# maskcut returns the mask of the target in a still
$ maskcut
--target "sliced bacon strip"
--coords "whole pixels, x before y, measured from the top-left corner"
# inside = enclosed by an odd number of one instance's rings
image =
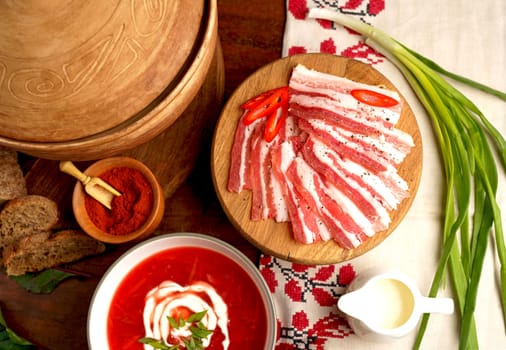
[[[406,156],[408,152],[403,152],[397,145],[387,141],[384,137],[376,135],[367,135],[363,133],[350,131],[334,125],[323,119],[310,117],[305,119],[317,130],[321,130],[333,137],[345,145],[366,154],[382,163],[396,166],[402,162]]]
[[[266,141],[263,135],[263,125],[259,124],[256,128],[251,138],[250,175],[252,186],[252,196],[251,219],[254,221],[264,220],[273,218],[278,222],[289,221],[288,214],[285,200],[282,191],[282,187],[278,179],[274,176],[272,168],[272,148],[278,144],[279,138],[270,142]]]
[[[310,97],[303,95],[292,95],[290,99],[290,113],[296,117],[308,119],[322,119],[334,127],[380,139],[393,145],[397,150],[405,155],[409,152],[414,145],[412,136],[398,129],[391,123],[359,111],[345,108],[335,101],[319,97]]]
[[[287,177],[290,182],[294,184],[296,190],[305,200],[309,207],[315,214],[320,217],[330,230],[332,238],[340,244],[343,248],[350,249],[359,245],[361,241],[365,239],[364,231],[366,231],[371,235],[374,233],[367,218],[363,217],[359,219],[363,225],[362,227],[354,220],[362,214],[355,209],[353,203],[342,196],[339,199],[336,190],[332,199],[328,193],[332,191],[323,182],[320,176],[300,157],[296,157],[287,169]],[[359,214],[353,217],[349,214],[352,213]]]
[[[302,149],[302,153],[304,158],[318,173],[322,174],[327,181],[331,183],[345,195],[353,201],[356,206],[370,221],[376,231],[380,231],[386,229],[391,221],[388,212],[383,204],[386,197],[392,206],[398,203],[391,193],[388,189],[378,192],[359,175],[354,173],[346,164],[338,154],[329,149],[321,142],[314,138],[308,138]]]
[[[336,101],[343,107],[362,111],[368,114],[381,118],[394,124],[398,122],[402,105],[399,95],[394,91],[356,82],[342,77],[311,70],[299,64],[293,69],[289,84],[291,95],[300,94],[305,94],[311,96],[323,96]],[[355,99],[349,92],[355,89],[365,89],[378,92],[399,101],[399,104],[389,108],[377,107],[364,104]]]
[[[231,192],[239,193],[244,189],[250,189],[250,177],[249,163],[251,152],[251,148],[250,139],[256,125],[260,124],[259,120],[247,126],[241,121],[247,111],[244,112],[237,124],[231,151],[229,174],[227,189]]]
[[[284,143],[273,149],[272,158],[274,174],[282,184],[293,233],[296,241],[307,244],[315,242],[319,240],[329,240],[331,235],[328,229],[321,219],[310,209],[310,205],[306,201],[295,189],[293,184],[287,179],[287,169],[295,157],[295,144],[289,141]]]
[[[399,175],[396,169],[391,168],[386,171],[378,174],[377,173],[377,178],[388,187],[391,191],[393,195],[397,200],[398,204],[405,198],[409,197],[409,190],[408,185],[404,179]],[[396,205],[395,209],[398,207]]]
[[[257,124],[250,141],[251,142],[250,173],[252,197],[251,214],[251,220],[256,221],[264,220],[270,218],[268,203],[268,197],[269,193],[268,188],[269,175],[268,168],[270,160],[269,144],[264,144],[263,135],[263,129],[260,124]]]
[[[274,174],[274,170],[272,166],[272,152],[271,155],[271,161],[270,178],[271,182],[272,194],[270,198],[271,217],[272,216],[276,222],[285,222],[289,221],[289,215],[287,205],[283,191],[283,185]]]
[[[344,108],[334,101],[329,101],[328,99],[320,97],[311,97],[304,95],[292,95],[290,102],[290,114],[297,117],[307,119],[312,118],[316,118],[324,120],[333,125],[350,131],[364,133],[369,135],[376,134],[380,135],[382,130],[378,129],[378,124],[383,125],[383,129],[388,130],[394,126],[390,123],[376,118],[365,118],[361,116],[362,112]],[[318,104],[314,104],[314,102],[322,102]]]
[[[413,148],[413,141],[410,135],[395,128],[402,107],[399,95],[395,92],[310,70],[299,65],[294,69],[289,85],[290,101],[288,115],[273,140],[269,143],[262,137],[266,120],[260,119],[249,125],[239,122],[236,132],[232,152],[228,187],[230,191],[239,192],[243,189],[252,189],[251,220],[262,220],[272,218],[277,222],[290,220],[295,241],[308,244],[318,241],[333,239],[345,249],[354,248],[376,232],[387,229],[391,220],[388,211],[395,210],[408,193],[407,183],[398,175],[396,167]],[[400,102],[386,108],[362,103],[349,92],[357,89],[378,92]]]
[[[395,168],[389,168],[387,171],[375,174],[366,169],[358,164],[344,158],[340,155],[327,148],[325,144],[313,137],[307,144],[313,148],[312,151],[322,164],[312,163],[313,166],[318,167],[323,174],[333,182],[337,181],[336,175],[332,172],[337,172],[348,181],[352,181],[356,182],[356,188],[360,189],[363,193],[369,192],[374,198],[366,197],[371,205],[376,205],[375,199],[380,203],[378,204],[388,210],[395,210],[400,202],[409,195],[407,183],[399,176]]]
[[[384,160],[375,153],[369,152],[360,143],[351,141],[345,137],[339,132],[329,127],[325,124],[314,120],[309,121],[301,118],[299,121],[299,127],[308,133],[317,137],[325,143],[330,148],[349,159],[376,173],[388,170]]]
[[[279,141],[282,142],[286,140],[288,140],[294,137],[298,137],[300,136],[302,132],[299,127],[297,122],[297,118],[292,115],[288,114],[284,123],[279,132]]]

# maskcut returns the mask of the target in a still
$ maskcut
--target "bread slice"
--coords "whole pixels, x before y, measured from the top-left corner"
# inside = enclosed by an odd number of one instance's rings
[[[0,212],[0,252],[19,240],[32,234],[44,231],[49,231],[57,223],[59,214],[56,203],[47,197],[36,195],[28,195],[8,201]]]
[[[36,272],[62,264],[73,262],[88,256],[102,253],[105,249],[105,245],[82,232],[78,230],[65,230],[54,233],[46,232],[42,232],[26,237],[10,248],[5,253],[5,257],[4,264],[8,275],[22,275],[28,272]]]
[[[26,183],[21,168],[18,163],[17,152],[0,146],[0,205],[4,204],[7,201],[18,197],[25,196],[27,193]]]

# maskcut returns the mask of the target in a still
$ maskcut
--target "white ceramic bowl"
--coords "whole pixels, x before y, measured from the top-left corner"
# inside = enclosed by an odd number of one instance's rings
[[[91,301],[88,317],[87,329],[88,345],[91,350],[101,350],[110,349],[108,337],[108,323],[110,307],[119,285],[131,271],[135,267],[147,259],[163,251],[181,248],[203,248],[222,255],[232,260],[231,265],[235,263],[244,271],[244,277],[249,276],[258,290],[266,315],[266,339],[264,349],[274,350],[276,338],[276,318],[271,295],[265,281],[257,268],[245,255],[229,244],[211,236],[193,233],[172,233],[157,236],[138,244],[125,253],[108,269],[99,283]],[[202,268],[213,265],[213,262],[203,262]],[[237,288],[241,281],[236,280],[233,288]],[[238,348],[233,342],[231,334],[231,348]],[[247,344],[238,344],[243,349],[248,349]],[[250,300],[242,300],[241,303],[248,303]],[[172,253],[176,255],[176,250]]]

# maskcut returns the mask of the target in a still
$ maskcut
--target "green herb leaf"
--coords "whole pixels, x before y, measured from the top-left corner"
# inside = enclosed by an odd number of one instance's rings
[[[169,320],[169,326],[170,324],[171,328],[178,329],[179,327],[179,325],[177,321],[173,317],[167,316],[168,322]]]
[[[187,350],[195,350],[195,343],[193,338],[188,338],[190,339],[184,339],[183,342]]]
[[[19,336],[12,330],[8,327],[0,309],[0,350],[31,350],[36,348],[32,343],[25,339]]]
[[[203,340],[213,333],[213,330],[208,330],[206,326],[201,321],[208,311],[206,310],[190,315],[186,320],[179,315],[177,319],[171,316],[167,316],[171,328],[178,329],[187,326],[191,332],[191,336],[182,340],[186,350],[203,350]],[[155,349],[174,350],[179,350],[179,345],[168,346],[161,340],[150,338],[141,338],[139,342],[150,345]]]
[[[144,338],[139,339],[139,342],[153,347],[155,349],[170,350],[174,350],[178,348],[170,347],[169,349],[169,346],[165,344],[162,340],[160,340],[148,337],[144,337]]]
[[[178,328],[180,328],[184,327],[186,323],[184,319],[181,316],[179,317]]]
[[[190,315],[186,321],[188,323],[198,322],[202,320],[205,315],[207,314],[207,310],[203,310],[203,311],[195,313],[191,315]]]
[[[190,329],[192,333],[193,337],[199,338],[202,339],[206,338],[211,334],[214,332],[208,329],[199,327],[191,326]]]
[[[15,281],[24,288],[29,291],[33,293],[40,294],[48,294],[52,292],[63,280],[76,276],[75,274],[68,272],[61,271],[56,269],[49,269],[43,271],[39,273],[27,273],[23,275],[19,276],[10,276],[11,279]]]

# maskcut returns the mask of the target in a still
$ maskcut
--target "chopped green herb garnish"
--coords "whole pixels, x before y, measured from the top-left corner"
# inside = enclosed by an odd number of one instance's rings
[[[169,346],[165,344],[163,340],[154,339],[154,338],[145,337],[138,340],[142,343],[151,346],[155,349],[170,350],[178,350],[180,346],[176,345],[173,345],[169,347]]]
[[[203,311],[196,313],[195,313],[188,317],[189,318],[185,321],[189,323],[197,322],[201,321],[206,314],[207,314],[207,310],[203,310]]]
[[[170,327],[176,329],[180,329],[187,326],[191,333],[189,337],[182,339],[182,341],[186,350],[203,350],[203,340],[212,334],[214,330],[209,330],[201,321],[207,312],[207,310],[191,314],[186,320],[180,315],[176,318],[167,315]],[[139,342],[152,346],[154,349],[171,350],[180,350],[180,344],[172,345],[168,345],[162,340],[146,337],[143,338],[139,339]]]
[[[213,331],[208,330],[203,323],[199,322],[195,328],[195,326],[191,326],[190,329],[194,337],[203,339],[213,333]]]
[[[168,316],[170,317],[167,317],[170,325],[172,329],[173,328],[176,329],[180,328],[180,326],[178,322],[172,317]]]

